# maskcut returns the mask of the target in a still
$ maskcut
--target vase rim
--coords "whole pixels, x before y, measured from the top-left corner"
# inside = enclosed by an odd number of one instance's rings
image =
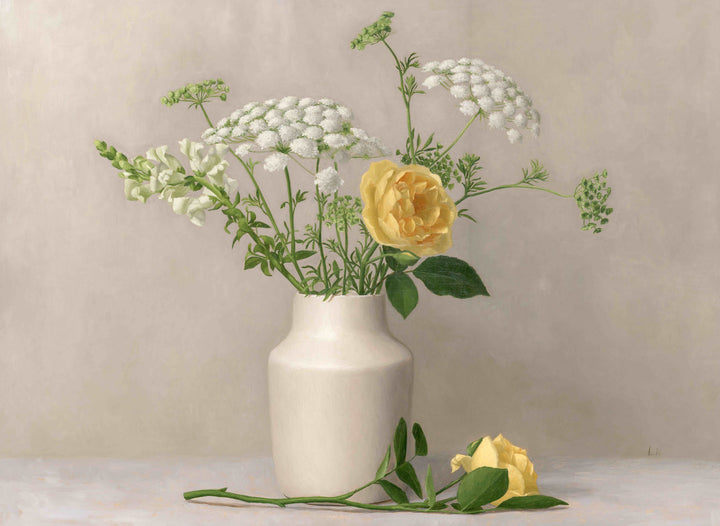
[[[305,294],[300,292],[296,292],[295,296],[306,299],[317,298],[323,301],[327,301],[329,302],[341,298],[344,300],[347,299],[359,299],[378,298],[385,297],[385,293],[381,292],[377,294],[360,295],[356,293],[344,294],[339,294],[333,295],[325,299],[323,295],[317,294]]]

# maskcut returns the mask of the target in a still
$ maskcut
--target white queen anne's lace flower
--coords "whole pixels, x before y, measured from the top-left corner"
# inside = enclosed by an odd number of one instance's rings
[[[318,151],[317,142],[308,138],[302,137],[292,141],[290,144],[290,148],[292,152],[304,158],[312,159],[318,157]]]
[[[332,167],[329,167],[317,173],[315,177],[315,183],[321,192],[327,194],[331,194],[337,191],[344,182],[336,170]]]
[[[332,158],[337,162],[352,157],[370,158],[383,155],[386,151],[379,139],[371,137],[364,131],[352,125],[352,110],[327,98],[317,99],[289,96],[278,99],[270,99],[262,103],[249,103],[219,121],[218,125],[203,132],[203,139],[210,144],[238,144],[234,152],[240,157],[245,157],[253,153],[270,153],[264,164],[266,169],[275,170],[285,168],[289,152],[306,159]],[[282,156],[274,156],[275,152]]]
[[[269,149],[275,147],[278,143],[280,138],[278,133],[274,131],[270,130],[266,130],[259,134],[255,141],[257,145],[261,148],[265,149]]]
[[[475,115],[480,109],[479,105],[475,101],[467,99],[463,101],[460,106],[460,110],[464,115],[471,116]]]
[[[285,154],[281,153],[274,153],[268,156],[267,156],[264,162],[263,167],[266,171],[271,172],[281,171],[286,167],[289,160],[289,156]]]
[[[480,113],[481,117],[485,118],[491,128],[507,129],[508,140],[512,143],[520,142],[522,138],[521,130],[527,129],[537,136],[539,132],[540,116],[532,106],[531,100],[517,85],[512,78],[497,68],[486,64],[480,59],[461,58],[457,60],[450,59],[426,63],[421,69],[428,75],[421,84],[428,89],[440,86],[446,87],[454,98],[459,99],[459,111],[465,115],[472,117]]]
[[[442,77],[439,75],[430,75],[423,81],[422,85],[426,87],[427,89],[431,89],[440,85]]]

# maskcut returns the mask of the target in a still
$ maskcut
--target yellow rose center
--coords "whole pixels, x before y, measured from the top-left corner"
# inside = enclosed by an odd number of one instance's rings
[[[398,178],[393,186],[394,202],[388,213],[397,221],[399,232],[406,238],[413,238],[417,244],[432,244],[439,235],[446,233],[449,229],[450,218],[448,213],[443,213],[443,209],[447,209],[441,199],[441,195],[435,182],[427,180],[424,176],[410,172],[406,172]]]

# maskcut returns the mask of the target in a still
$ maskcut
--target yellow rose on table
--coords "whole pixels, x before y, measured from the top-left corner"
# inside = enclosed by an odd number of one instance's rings
[[[427,256],[446,252],[452,245],[452,225],[457,216],[457,210],[453,200],[444,189],[440,178],[425,167],[417,165],[399,167],[389,160],[371,163],[369,170],[362,177],[360,188],[364,207],[361,215],[370,234],[379,244],[409,251],[418,256]]]
[[[460,468],[469,472],[481,467],[504,468],[508,470],[509,485],[506,493],[499,499],[490,503],[496,506],[506,500],[513,497],[532,495],[538,495],[537,476],[532,463],[528,458],[526,449],[515,446],[500,434],[494,440],[488,436],[484,437],[472,456],[458,454],[450,461],[453,473]]]

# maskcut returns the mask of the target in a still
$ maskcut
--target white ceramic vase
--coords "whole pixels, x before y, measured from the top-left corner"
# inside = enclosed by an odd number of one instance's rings
[[[337,296],[323,302],[323,297],[298,295],[294,299],[292,327],[286,338],[270,353],[268,366],[269,396],[273,457],[278,485],[285,496],[336,496],[357,488],[372,480],[390,442],[400,416],[409,421],[414,360],[410,351],[389,333],[385,311],[385,296]],[[352,498],[366,503],[388,500],[382,489],[375,484]]]

